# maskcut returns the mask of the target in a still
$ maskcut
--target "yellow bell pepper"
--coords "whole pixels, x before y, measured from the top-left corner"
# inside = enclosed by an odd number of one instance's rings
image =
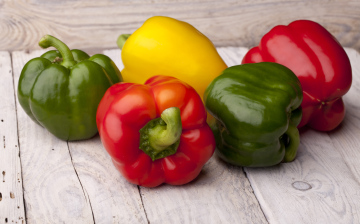
[[[121,54],[124,68],[121,73],[125,82],[138,83],[143,83],[152,76],[161,75],[173,76],[191,85],[199,94],[202,98],[206,88],[214,78],[218,76],[227,66],[219,55],[213,43],[204,35],[188,23],[167,17],[160,16],[156,16],[150,18],[138,29],[126,39],[126,36],[120,36],[118,40],[118,44],[120,48],[124,39],[126,40],[122,47]]]

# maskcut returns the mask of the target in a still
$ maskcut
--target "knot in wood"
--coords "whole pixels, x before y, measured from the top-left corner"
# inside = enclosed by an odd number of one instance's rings
[[[309,190],[313,187],[310,184],[302,181],[296,181],[292,183],[292,185],[296,190],[305,191]]]

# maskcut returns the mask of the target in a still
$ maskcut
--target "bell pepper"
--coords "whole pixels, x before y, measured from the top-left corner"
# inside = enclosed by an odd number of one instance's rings
[[[143,84],[127,83],[118,83],[108,89],[99,105],[97,113],[97,124],[100,137],[104,147],[112,158],[112,162],[119,172],[131,183],[147,187],[155,187],[163,183],[174,185],[181,185],[189,182],[196,178],[204,165],[214,153],[215,147],[215,140],[211,130],[206,121],[206,111],[200,97],[192,87],[176,78],[167,76],[154,76]]]
[[[263,62],[259,63],[239,65],[227,68],[221,75],[214,79],[208,87],[205,93],[204,99],[206,107],[210,114],[215,117],[217,125],[214,131],[217,147],[216,153],[225,161],[235,165],[253,167],[260,167],[271,166],[283,162],[289,162],[295,159],[300,139],[297,127],[301,119],[301,104],[303,96],[300,82],[293,72],[284,66],[274,63]]]
[[[194,88],[199,94],[202,97],[207,85],[227,67],[211,41],[194,27],[188,23],[168,17],[160,16],[155,16],[150,18],[138,29],[130,36],[126,34],[119,37],[118,44],[122,49],[121,56],[124,68],[121,72],[125,82],[139,83],[141,84],[151,77],[157,75],[163,75],[175,77],[187,83]]]
[[[344,117],[345,113],[345,109],[342,97],[350,88],[352,80],[352,74],[350,62],[346,53],[340,44],[326,29],[316,22],[305,20],[299,20],[291,23],[287,26],[280,25],[276,26],[263,36],[258,46],[250,49],[243,59],[242,63],[271,62],[279,63],[291,69],[298,77],[302,85],[304,98],[302,103],[303,117],[298,127],[306,125],[316,130],[323,131],[329,131],[334,129],[340,124]]]
[[[121,81],[122,79],[120,71],[109,57],[99,54],[89,57],[85,52],[78,50],[70,50],[65,44],[53,36],[46,35],[40,40],[39,45],[44,48],[52,46],[58,49],[47,52],[41,56],[33,59],[26,63],[21,72],[18,85],[18,99],[20,104],[29,117],[34,121],[45,128],[54,135],[63,140],[78,140],[91,138],[97,133],[96,118],[97,107],[106,90],[113,84]]]

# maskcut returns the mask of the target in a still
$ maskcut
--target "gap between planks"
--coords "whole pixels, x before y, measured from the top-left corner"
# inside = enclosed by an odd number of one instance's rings
[[[0,134],[2,141],[2,147],[0,147],[0,223],[20,222],[23,223],[25,219],[25,212],[23,196],[21,162],[19,149],[20,149],[18,138],[16,113],[15,96],[14,90],[12,62],[10,53],[6,52],[0,51],[0,74],[2,79],[1,82],[2,87],[0,90],[1,101],[0,120],[1,118],[0,127]]]

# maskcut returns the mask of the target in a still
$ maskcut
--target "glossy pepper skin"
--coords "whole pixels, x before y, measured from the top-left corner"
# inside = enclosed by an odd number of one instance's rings
[[[287,26],[280,25],[275,27],[262,37],[259,46],[252,48],[244,57],[242,63],[271,62],[279,63],[291,69],[298,77],[302,85],[304,98],[302,103],[303,117],[299,127],[307,125],[316,130],[323,131],[330,131],[337,127],[343,119],[345,114],[345,109],[342,97],[350,88],[352,80],[352,74],[350,62],[346,53],[342,47],[338,42],[326,29],[316,22],[305,20],[299,20],[291,23]]]
[[[303,97],[300,83],[298,79],[291,70],[279,64],[263,62],[263,63],[248,64],[235,66],[227,68],[223,73],[212,81],[205,93],[204,99],[206,107],[210,114],[214,116],[217,121],[217,127],[214,131],[217,145],[217,154],[225,161],[235,165],[253,167],[260,167],[271,166],[282,162],[289,162],[294,160],[300,142],[299,133],[297,127],[301,119],[301,109],[300,105]]]
[[[163,75],[175,77],[187,83],[195,89],[199,94],[202,97],[207,85],[227,67],[211,41],[194,27],[188,23],[168,17],[158,16],[150,18],[126,40],[122,47],[123,40],[117,43],[122,48],[121,57],[125,68],[121,71],[125,82],[139,83],[141,84],[151,77],[157,75]]]
[[[134,184],[149,187],[155,187],[163,183],[174,185],[181,185],[189,182],[198,176],[203,166],[213,154],[215,149],[215,141],[211,130],[206,121],[206,111],[201,99],[194,89],[178,79],[167,76],[154,76],[145,82],[145,84],[125,83],[116,84],[108,89],[99,105],[97,113],[97,123],[101,140],[105,148],[112,158],[113,164],[128,181]]]
[[[70,51],[66,45],[54,37],[47,35],[40,40],[39,45],[44,48],[53,46],[59,50],[54,50],[47,52],[41,56],[33,59],[26,63],[20,75],[18,86],[18,99],[20,104],[29,117],[34,121],[44,127],[55,136],[63,140],[79,140],[91,138],[97,133],[96,118],[97,107],[106,90],[113,84],[121,81],[122,78],[119,70],[111,59],[104,55],[99,54],[89,57],[85,52],[78,50],[74,50]]]

